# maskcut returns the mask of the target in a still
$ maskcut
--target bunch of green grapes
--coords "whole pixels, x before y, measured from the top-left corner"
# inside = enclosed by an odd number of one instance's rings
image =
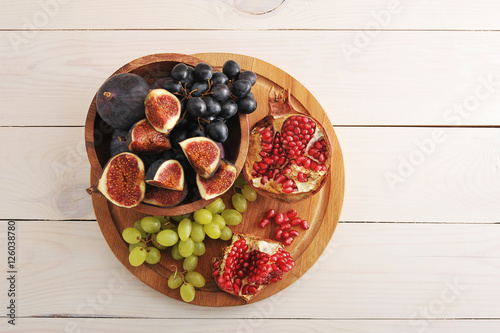
[[[170,276],[168,280],[168,287],[172,289],[176,289],[180,287],[180,293],[182,300],[186,302],[190,302],[194,299],[195,295],[195,288],[201,288],[205,286],[205,278],[199,273],[195,271],[190,271],[179,273],[176,268],[174,272]]]

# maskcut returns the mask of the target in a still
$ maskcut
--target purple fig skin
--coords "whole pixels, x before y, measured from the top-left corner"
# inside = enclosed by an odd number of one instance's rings
[[[128,131],[117,129],[113,131],[112,138],[110,144],[110,156],[112,157],[120,153],[125,152],[130,152],[129,148],[128,147],[129,142],[128,141]]]
[[[128,130],[134,124],[145,117],[144,100],[149,91],[149,86],[145,80],[138,75],[130,73],[120,73],[108,78],[99,89],[96,96],[96,105],[99,116],[108,124],[116,129]]]

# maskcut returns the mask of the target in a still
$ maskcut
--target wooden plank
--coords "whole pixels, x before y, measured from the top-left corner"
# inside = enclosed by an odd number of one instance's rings
[[[357,41],[357,31],[217,31],[72,31],[38,32],[24,44],[12,45],[8,39],[9,32],[0,32],[0,75],[3,79],[0,83],[0,126],[83,126],[88,108],[95,93],[106,78],[125,63],[148,54],[171,52],[183,53],[216,52],[230,48],[233,53],[249,55],[266,61],[288,73],[309,89],[326,111],[332,123],[336,125],[485,125],[490,126],[500,124],[500,84],[500,63],[496,54],[500,54],[500,34],[495,32],[381,32],[364,43]]]
[[[500,273],[500,255],[497,237],[500,225],[341,223],[324,253],[311,269],[290,287],[268,299],[249,305],[221,309],[195,306],[171,299],[145,285],[124,268],[108,248],[95,222],[60,221],[25,221],[17,223],[18,253],[18,316],[64,316],[101,317],[112,316],[146,318],[190,319],[195,318],[225,319],[250,318],[278,319],[284,318],[345,319],[393,319],[410,320],[410,324],[426,319],[497,318],[500,304],[500,286],[497,280]],[[6,290],[7,281],[0,280],[1,290]],[[1,221],[0,226],[5,231],[6,221]],[[1,233],[0,241],[5,242],[5,233]]]
[[[290,0],[256,1],[249,2],[224,0],[210,1],[187,1],[182,2],[153,0],[146,5],[140,3],[117,1],[108,1],[104,4],[96,0],[88,1],[84,3],[59,0],[11,2],[5,5],[0,15],[1,29],[167,29],[241,29],[249,30],[264,29],[441,29],[486,30],[499,29],[498,16],[500,9],[498,3],[486,0],[480,0],[472,2],[464,0],[456,1],[449,0],[436,2],[430,1],[400,1],[378,0],[369,1],[357,0],[347,2],[323,0],[309,1]]]
[[[251,332],[258,331],[264,333],[272,333],[282,331],[302,333],[303,332],[320,332],[385,333],[418,332],[422,329],[429,333],[478,333],[497,333],[500,326],[500,320],[437,320],[431,319],[419,321],[399,320],[333,320],[311,319],[263,319],[259,318],[246,320],[238,319],[219,319],[211,320],[194,318],[188,319],[149,319],[107,318],[19,318],[15,327],[26,331],[47,332],[83,332],[90,331],[96,333],[106,333],[113,331],[129,332],[135,330],[146,330],[151,333],[164,332],[166,327],[173,327],[177,330],[187,332],[208,332],[237,330],[237,332]]]
[[[391,128],[343,127],[335,129],[344,157],[346,182],[341,221],[435,222],[499,223],[500,209],[496,199],[500,197],[500,185],[499,130],[495,128],[484,129],[466,128]],[[4,162],[0,166],[3,190],[0,194],[0,219],[88,219],[94,217],[90,198],[85,191],[90,182],[90,171],[84,145],[84,128],[48,127],[44,128],[0,128],[0,142],[8,143],[1,146],[0,152]]]

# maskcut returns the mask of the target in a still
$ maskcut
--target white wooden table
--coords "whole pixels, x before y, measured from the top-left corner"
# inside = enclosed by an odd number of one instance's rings
[[[500,332],[500,39],[500,2],[490,0],[460,1],[319,0],[253,1],[253,6],[243,1],[134,1],[2,0],[0,14],[0,152],[1,298],[0,332],[165,332],[172,329],[181,332],[308,332]],[[88,106],[99,85],[118,67],[143,55],[168,52],[184,53],[211,52],[239,53],[262,59],[288,72],[311,91],[327,112],[342,146],[345,161],[346,188],[341,220],[331,242],[319,261],[296,283],[275,296],[248,306],[228,308],[204,308],[175,301],[146,286],[126,270],[110,251],[96,223],[89,196],[84,191],[89,182],[89,164],[85,153],[83,127]],[[8,295],[7,236],[9,221],[15,221],[16,235],[15,327],[9,324]]]

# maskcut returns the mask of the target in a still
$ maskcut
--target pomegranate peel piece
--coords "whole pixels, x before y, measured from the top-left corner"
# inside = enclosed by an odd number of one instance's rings
[[[248,302],[269,284],[277,282],[283,278],[283,274],[291,270],[295,265],[294,260],[279,242],[244,233],[234,233],[231,244],[224,249],[223,255],[219,258],[214,258],[212,264],[213,276],[217,285],[224,291],[241,298]]]

